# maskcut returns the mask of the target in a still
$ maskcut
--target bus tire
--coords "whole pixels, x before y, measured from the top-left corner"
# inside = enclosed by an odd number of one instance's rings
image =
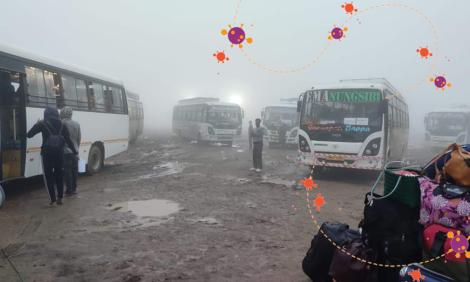
[[[98,172],[102,169],[104,161],[104,155],[102,151],[101,146],[94,144],[91,148],[89,152],[87,167],[87,174],[90,175],[96,174]]]
[[[0,208],[2,208],[2,206],[3,206],[6,199],[6,196],[3,189],[1,185],[0,186]]]

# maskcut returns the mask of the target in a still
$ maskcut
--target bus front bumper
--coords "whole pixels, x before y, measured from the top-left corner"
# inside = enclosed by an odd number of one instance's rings
[[[286,133],[285,144],[292,145],[296,145],[298,144],[298,140],[297,136],[291,137],[293,136],[288,136]],[[268,138],[269,143],[272,143],[279,144],[279,135],[277,134],[270,134],[269,133]]]
[[[368,170],[383,170],[383,158],[376,156],[368,156],[346,155],[341,154],[309,153],[301,153],[301,162],[306,165],[320,167],[342,168],[346,168]]]
[[[209,135],[209,141],[214,142],[233,142],[234,138],[235,135]]]

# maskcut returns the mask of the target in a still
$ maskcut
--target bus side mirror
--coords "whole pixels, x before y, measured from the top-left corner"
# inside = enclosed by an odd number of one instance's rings
[[[301,101],[297,101],[297,112],[301,113],[299,112],[301,112],[302,102]]]

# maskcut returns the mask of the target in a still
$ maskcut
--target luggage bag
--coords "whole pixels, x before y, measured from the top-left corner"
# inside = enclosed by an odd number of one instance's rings
[[[422,265],[416,263],[405,267],[400,270],[400,278],[399,282],[413,282],[417,281],[426,282],[451,282],[456,281],[449,277],[431,270],[427,268]]]
[[[330,265],[336,248],[323,234],[324,233],[339,246],[343,246],[348,243],[358,239],[361,237],[360,233],[357,231],[349,229],[349,225],[338,223],[325,222],[321,226],[320,230],[314,237],[311,242],[311,246],[307,252],[302,262],[302,267],[305,274],[314,282],[332,282],[332,278],[329,274]]]

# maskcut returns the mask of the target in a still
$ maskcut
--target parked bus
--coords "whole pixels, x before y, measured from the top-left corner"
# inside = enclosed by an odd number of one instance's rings
[[[143,120],[144,122],[143,106],[138,95],[129,91],[126,92],[127,98],[128,109],[129,123],[129,143],[135,142],[138,137],[142,134],[143,130]]]
[[[301,95],[298,104],[298,109],[300,113],[299,148],[303,162],[308,165],[324,167],[338,167],[373,170],[381,170],[386,162],[394,160],[402,160],[407,147],[409,122],[408,115],[408,107],[404,99],[396,89],[386,79],[361,79],[357,80],[346,80],[334,85],[312,89],[307,91]]]
[[[450,144],[455,143],[465,144],[470,143],[470,109],[462,109],[455,108],[451,109],[434,111],[425,115],[425,139],[428,146],[435,150],[442,150]]]
[[[242,126],[243,112],[240,106],[234,103],[220,102],[219,98],[194,98],[181,100],[173,109],[173,132],[184,138],[195,140],[199,143],[208,142],[219,142],[231,146],[235,137],[241,134]]]
[[[281,143],[281,137],[280,132],[283,132],[284,136],[284,141],[286,145],[298,145],[298,114],[296,108],[297,97],[293,99],[281,99],[281,104],[267,106],[262,110],[261,115],[264,127],[267,129],[267,137],[270,146]]]
[[[129,135],[129,122],[126,93],[122,83],[83,71],[77,70],[71,67],[5,47],[0,47],[0,141],[2,166],[0,170],[0,183],[15,179],[26,178],[42,174],[41,158],[40,154],[42,139],[40,134],[31,139],[26,138],[27,131],[39,120],[43,118],[43,113],[46,106],[61,108],[68,105],[74,109],[73,119],[80,123],[82,134],[79,156],[85,163],[88,173],[93,174],[101,169],[105,159],[128,149]],[[0,206],[5,198],[0,186]]]

